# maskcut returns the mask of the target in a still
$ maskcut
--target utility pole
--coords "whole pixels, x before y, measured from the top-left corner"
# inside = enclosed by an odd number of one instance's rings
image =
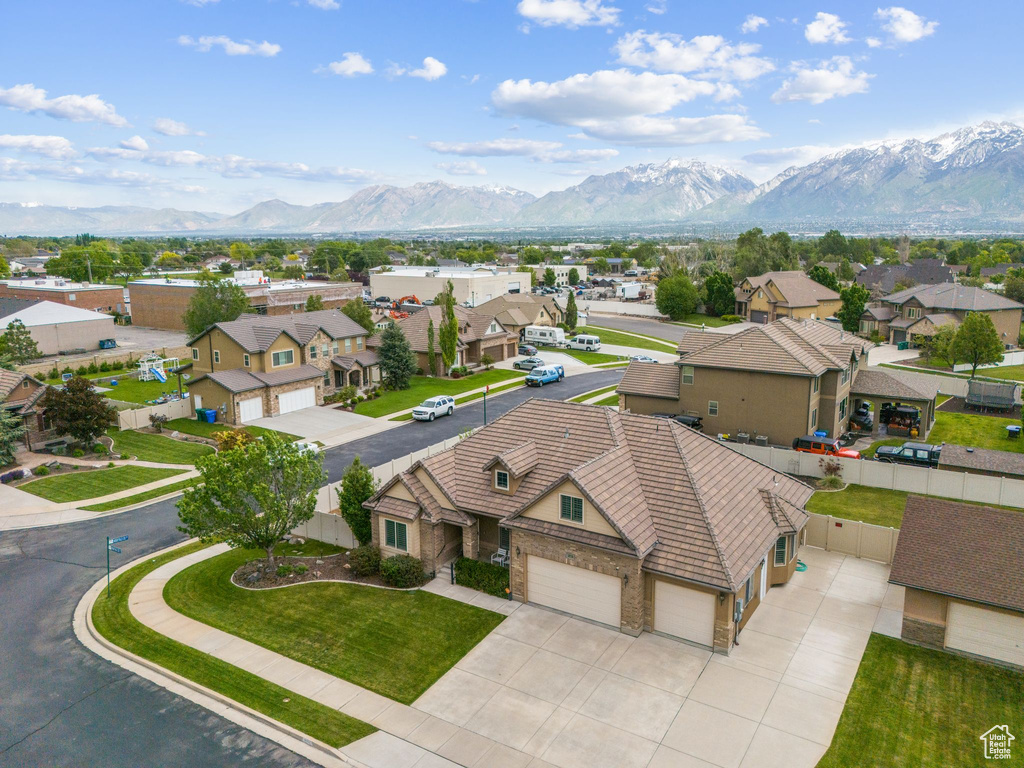
[[[87,262],[88,281],[91,283],[93,282],[92,278],[91,265],[91,260],[89,255],[87,254],[86,258]]]

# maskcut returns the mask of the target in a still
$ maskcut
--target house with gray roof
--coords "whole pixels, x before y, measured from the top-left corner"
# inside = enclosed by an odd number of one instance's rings
[[[996,293],[979,288],[947,282],[933,285],[920,285],[887,295],[881,299],[881,305],[891,308],[892,318],[888,321],[889,343],[909,342],[914,345],[923,337],[933,336],[940,328],[951,326],[955,329],[970,312],[983,312],[990,317],[1006,348],[1016,347],[1020,333],[1023,305]]]
[[[808,518],[804,505],[814,491],[805,484],[737,452],[724,443],[667,420],[614,411],[605,407],[532,398],[445,452],[420,460],[382,487],[365,505],[372,513],[372,539],[386,557],[405,553],[420,558],[426,572],[435,572],[456,556],[508,561],[511,599],[546,606],[636,635],[646,630],[669,635],[728,655],[738,635],[770,589],[787,583],[795,570],[797,539]]]

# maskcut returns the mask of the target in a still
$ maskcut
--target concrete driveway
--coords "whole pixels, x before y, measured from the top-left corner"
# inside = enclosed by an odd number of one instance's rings
[[[346,433],[361,430],[374,423],[376,419],[327,406],[314,406],[275,417],[266,417],[247,423],[247,425],[262,427],[296,435],[311,441],[319,441],[329,445],[337,442],[336,438]]]
[[[633,638],[610,629],[533,606],[518,606],[500,626],[414,703],[413,707],[461,729],[458,743],[433,746],[437,754],[467,767],[484,758],[472,755],[473,733],[481,737],[481,745],[497,742],[509,749],[507,765],[568,768],[773,768],[813,768],[828,747],[872,629],[898,635],[902,609],[902,590],[887,585],[887,566],[805,547],[799,556],[809,567],[784,587],[772,589],[739,637],[740,643],[727,658],[650,632]],[[436,590],[444,594],[444,582],[435,582]]]

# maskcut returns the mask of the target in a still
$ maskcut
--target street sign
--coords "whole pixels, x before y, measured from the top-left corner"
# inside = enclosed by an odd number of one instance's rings
[[[122,553],[122,550],[116,546],[110,545],[109,550],[116,553]]]
[[[120,543],[129,539],[129,536],[125,535],[126,536],[121,536],[116,538],[110,539],[110,544],[115,544]]]
[[[122,552],[121,548],[114,545],[128,540],[129,536],[125,535],[112,539],[106,536],[106,549],[107,571],[107,597],[110,598],[110,552],[121,554]]]

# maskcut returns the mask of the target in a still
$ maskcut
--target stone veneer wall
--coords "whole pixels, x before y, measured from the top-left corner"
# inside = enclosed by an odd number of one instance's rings
[[[917,644],[938,649],[943,649],[946,629],[944,625],[934,623],[904,615],[901,634],[902,639]]]

